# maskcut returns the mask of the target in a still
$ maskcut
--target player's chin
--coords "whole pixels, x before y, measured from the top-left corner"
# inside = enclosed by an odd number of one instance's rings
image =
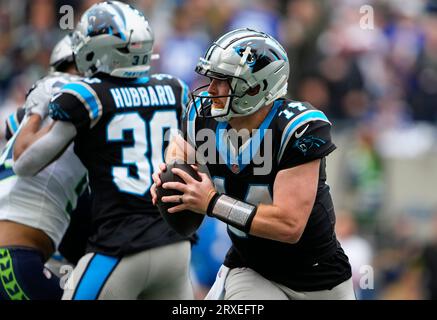
[[[217,103],[213,103],[212,105],[212,109],[215,110],[224,110],[224,105],[220,103],[221,104]]]

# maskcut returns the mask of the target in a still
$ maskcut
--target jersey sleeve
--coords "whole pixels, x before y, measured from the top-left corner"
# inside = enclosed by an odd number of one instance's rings
[[[278,166],[280,170],[291,168],[314,160],[323,158],[332,152],[336,147],[331,138],[331,124],[324,114],[320,111],[316,110],[311,110],[308,112],[304,113],[289,123],[282,132],[281,142],[278,154]]]
[[[19,126],[24,118],[25,114],[25,110],[22,106],[22,108],[17,109],[17,111],[7,117],[6,122],[6,129],[5,136],[6,140],[7,140],[11,139],[13,135],[18,131]]]
[[[61,91],[53,96],[49,105],[49,114],[54,120],[71,122],[75,126],[78,133],[91,129],[98,121],[102,115],[102,105],[96,93],[91,86],[83,82],[73,82],[65,85],[61,88]]]

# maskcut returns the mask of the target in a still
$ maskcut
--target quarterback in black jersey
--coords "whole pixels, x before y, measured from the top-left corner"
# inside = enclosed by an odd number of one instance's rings
[[[156,208],[152,204],[149,191],[153,181],[151,176],[156,167],[163,161],[166,134],[169,129],[177,129],[188,99],[188,88],[182,81],[169,75],[151,75],[149,71],[154,37],[149,25],[143,14],[129,5],[115,1],[95,4],[83,14],[74,34],[75,61],[78,69],[88,76],[85,80],[66,84],[52,99],[49,107],[51,116],[55,121],[48,132],[41,131],[37,122],[27,125],[35,131],[32,141],[22,141],[15,146],[14,152],[15,160],[14,168],[20,175],[32,175],[55,159],[58,153],[74,140],[76,153],[88,170],[92,199],[92,229],[87,248],[87,253],[78,263],[64,293],[63,299],[193,299],[193,294],[189,277],[190,241],[173,231],[162,218]]]
[[[325,159],[335,148],[330,135],[331,124],[324,114],[307,103],[284,99],[289,73],[289,63],[285,51],[277,41],[264,33],[249,29],[237,29],[222,36],[209,49],[196,68],[199,74],[209,77],[211,81],[206,92],[200,88],[193,93],[193,100],[186,112],[182,135],[171,142],[166,158],[167,162],[180,159],[206,165],[210,175],[199,173],[203,181],[198,182],[179,169],[173,169],[186,183],[166,182],[162,187],[180,190],[184,195],[163,197],[162,201],[178,203],[168,211],[174,214],[186,209],[217,218],[228,224],[228,233],[233,243],[207,299],[354,299],[350,264],[334,234],[335,216],[332,200],[326,180]],[[154,176],[155,185],[161,185],[158,171]],[[155,186],[150,190],[156,202]],[[161,165],[159,170],[165,170],[165,165]]]

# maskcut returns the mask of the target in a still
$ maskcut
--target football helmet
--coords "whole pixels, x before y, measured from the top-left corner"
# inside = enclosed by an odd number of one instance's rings
[[[195,70],[198,74],[213,79],[227,80],[230,86],[229,95],[215,96],[204,93],[209,84],[196,89],[191,93],[194,101],[200,101],[200,106],[195,107],[200,117],[215,118],[219,121],[227,121],[232,118],[250,115],[266,105],[287,94],[287,85],[289,74],[289,62],[286,51],[274,38],[265,33],[246,28],[242,28],[226,33],[211,45],[203,58],[200,58]],[[224,109],[217,109],[212,107],[211,98],[222,98],[227,97]]]
[[[143,13],[131,6],[118,1],[108,1],[93,5],[83,14],[77,26],[73,38],[73,47],[76,65],[79,71],[87,76],[100,72],[108,74],[115,77],[132,78],[144,77],[148,74],[152,57],[152,49],[154,41],[154,36],[150,26]]]
[[[74,59],[73,60],[72,38],[72,34],[68,34],[61,39],[55,46],[52,51],[49,62],[51,67],[51,72],[55,72],[62,68],[65,63],[72,63]]]

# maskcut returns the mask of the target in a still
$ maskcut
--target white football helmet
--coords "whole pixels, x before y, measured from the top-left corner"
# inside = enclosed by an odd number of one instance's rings
[[[68,34],[61,39],[55,46],[52,51],[49,62],[51,67],[51,72],[59,71],[65,63],[71,63],[74,61],[73,57],[72,38],[72,34]]]
[[[93,5],[83,14],[77,26],[73,38],[73,46],[76,64],[79,71],[87,76],[100,72],[108,74],[112,76],[128,78],[136,78],[145,76],[149,73],[154,37],[151,28],[143,13],[129,5],[118,1],[108,1]]]
[[[227,33],[221,37],[210,46],[204,57],[200,59],[195,71],[201,75],[212,78],[229,80],[230,92],[225,96],[212,96],[204,92],[208,85],[198,88],[192,92],[192,98],[200,100],[199,116],[213,118],[219,121],[227,121],[232,118],[250,115],[266,105],[287,94],[287,85],[289,74],[289,62],[286,51],[274,38],[262,32],[245,28],[235,30]],[[225,107],[221,109],[212,108],[211,98],[219,98],[228,97]]]

